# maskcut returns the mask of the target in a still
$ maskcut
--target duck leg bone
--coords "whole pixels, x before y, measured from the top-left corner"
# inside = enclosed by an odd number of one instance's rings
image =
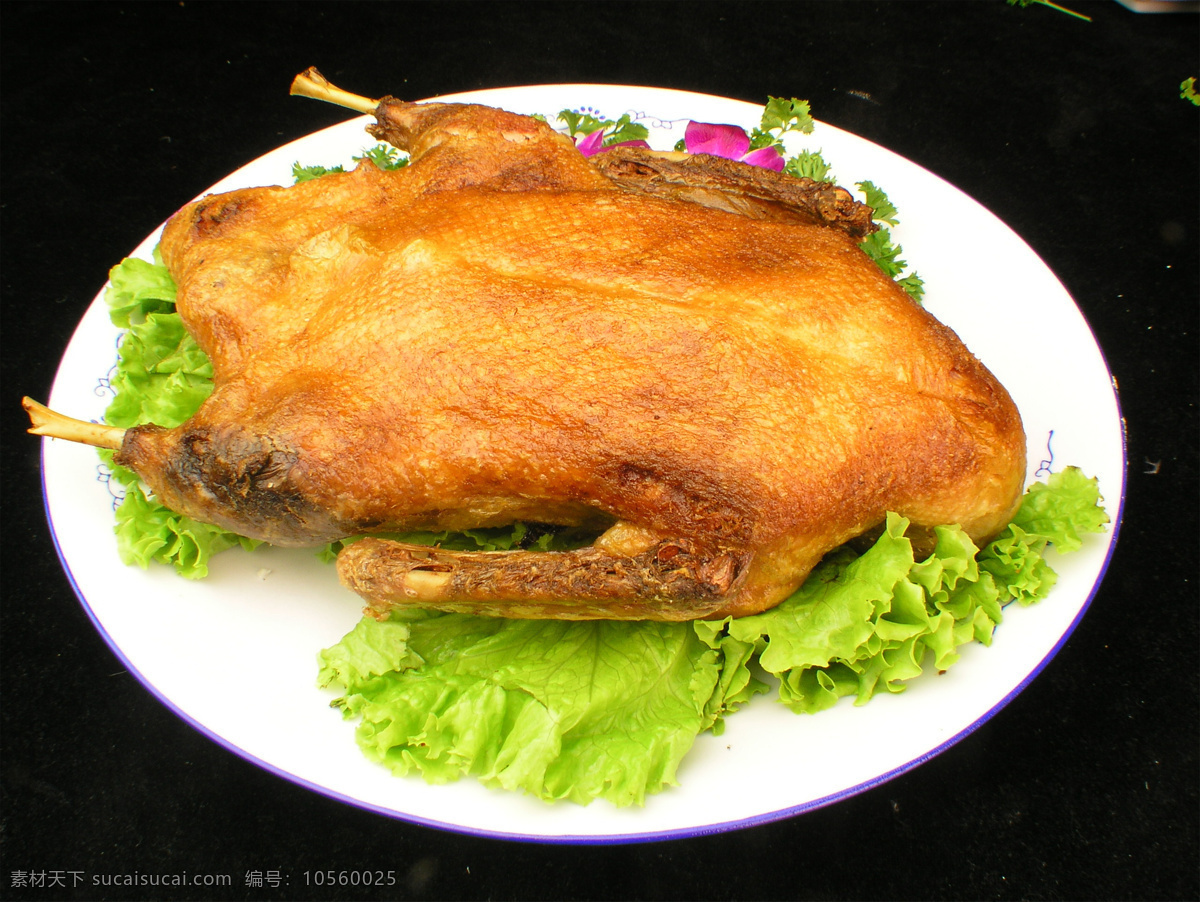
[[[665,540],[629,556],[597,545],[570,551],[456,552],[376,538],[364,538],[349,545],[338,555],[337,567],[343,583],[366,599],[373,614],[382,617],[394,609],[408,607],[520,619],[692,620],[716,612],[725,604],[746,570],[744,557],[725,552],[706,553],[687,540]]]
[[[21,404],[30,417],[31,425],[27,432],[32,434],[61,439],[112,450],[119,450],[122,445],[125,433],[124,429],[72,418],[52,410],[28,397],[24,397]]]

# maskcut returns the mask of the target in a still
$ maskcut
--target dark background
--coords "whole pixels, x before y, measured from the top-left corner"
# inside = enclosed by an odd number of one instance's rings
[[[11,889],[13,871],[232,873],[232,891],[187,890],[166,898],[372,898],[367,891],[304,890],[299,875],[308,868],[395,868],[397,898],[1197,899],[1197,552],[1198,108],[1179,98],[1179,82],[1200,72],[1196,15],[1137,15],[1114,3],[1064,2],[1094,17],[1089,24],[1043,7],[980,2],[327,4],[186,3],[0,3],[4,424],[1,894],[9,898],[103,898],[95,890]],[[920,768],[845,802],[776,824],[694,840],[583,849],[493,841],[417,827],[344,806],[259,770],[181,723],[126,672],[90,624],[61,571],[43,518],[38,441],[23,434],[20,395],[46,396],[61,351],[108,270],[179,205],[262,152],[348,116],[331,106],[286,98],[291,76],[311,64],[354,92],[419,98],[491,86],[586,81],[675,87],[763,103],[768,94],[810,98],[816,116],[901,153],[966,191],[1016,229],[1058,274],[1088,318],[1117,378],[1128,429],[1129,487],[1123,531],[1109,575],[1072,639],[1027,691],[978,731]],[[290,873],[288,888],[245,888],[246,870]]]

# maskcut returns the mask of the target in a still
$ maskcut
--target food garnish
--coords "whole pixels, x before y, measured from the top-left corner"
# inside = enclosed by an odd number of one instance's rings
[[[712,544],[631,523],[599,523],[611,543],[578,532],[588,519],[566,506],[540,527],[503,511],[497,521],[440,519],[388,522],[386,538],[340,539],[329,548],[375,613],[322,655],[321,683],[342,688],[337,705],[362,721],[357,733],[364,752],[401,773],[416,771],[436,783],[471,773],[490,785],[527,791],[542,798],[634,804],[675,781],[678,764],[697,737],[768,687],[751,669],[752,663],[778,680],[780,701],[797,711],[816,712],[851,694],[860,705],[881,689],[896,692],[929,665],[941,672],[955,662],[963,642],[989,642],[1006,603],[1042,599],[1055,579],[1044,555],[1048,542],[1067,552],[1106,522],[1095,482],[1069,468],[1018,498],[997,499],[974,526],[940,526],[880,510],[880,535],[864,549],[841,544],[863,530],[857,526],[820,551],[784,592],[774,588],[745,605],[725,599],[755,563],[726,538]],[[735,211],[759,223],[764,206],[788,222],[817,220],[815,235],[844,234],[844,247],[871,240],[880,228],[829,188],[803,182],[799,190],[770,180],[792,165],[776,141],[783,130],[802,130],[808,106],[771,101],[761,127],[743,143],[728,127],[704,125],[691,130],[695,145],[721,152],[704,168],[643,148],[632,124],[567,119],[570,132],[593,126],[574,147],[631,196],[650,197],[649,210],[688,194],[681,216],[702,224],[714,205],[745,202]],[[42,432],[94,443],[130,464],[143,460],[126,449],[127,438],[152,423],[157,431],[190,428],[187,441],[200,446],[217,434],[197,420],[221,375],[251,365],[243,350],[222,348],[201,325],[199,343],[175,308],[177,285],[163,264],[128,260],[114,270],[108,295],[114,322],[127,330],[107,425],[87,431],[29,404]],[[140,477],[114,464],[114,477],[126,485],[117,531],[126,561],[171,560],[184,576],[204,576],[209,556],[222,548],[257,541],[164,508],[155,496],[179,494],[143,467]],[[194,276],[182,262],[189,242],[226,229],[278,189],[251,189],[214,204],[202,202],[180,219],[171,251],[185,283]],[[268,487],[302,516],[279,535],[289,541],[314,514],[286,488],[292,453],[284,440],[272,439],[259,468],[208,486]],[[386,148],[365,152],[355,173],[296,167],[296,181],[351,185],[407,162]],[[357,98],[350,103],[379,115],[377,135],[411,150],[421,148],[419,128],[402,117],[429,113]],[[496,576],[500,562],[535,562],[542,574],[567,564],[549,590]],[[572,571],[623,560],[643,562],[647,570],[572,583]],[[987,389],[994,409],[1012,402],[969,354],[954,363]],[[1019,480],[1023,478],[1023,442],[1018,421],[973,453],[1020,446]],[[896,211],[874,184],[860,183],[877,221],[895,225]],[[899,251],[886,240],[872,256],[890,277],[902,272]],[[653,487],[660,476],[642,466],[622,469],[630,484]],[[771,164],[760,176],[729,168],[722,160]],[[316,248],[317,256],[343,253],[350,235]],[[487,578],[470,585],[447,575],[479,568]],[[637,166],[653,170],[651,182],[630,183]],[[691,496],[686,503],[718,504],[719,494]],[[659,483],[659,490],[689,492],[688,484]],[[634,586],[632,596],[613,599],[613,587]],[[350,559],[384,570],[348,569]],[[437,240],[431,222],[419,240]],[[371,254],[367,239],[350,253]],[[221,468],[238,463],[221,450]],[[543,205],[535,223],[555,212]],[[324,525],[303,537],[322,539]]]

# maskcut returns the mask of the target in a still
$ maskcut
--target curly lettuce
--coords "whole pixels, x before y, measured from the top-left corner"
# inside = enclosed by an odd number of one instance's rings
[[[584,805],[599,797],[621,806],[643,803],[646,795],[675,784],[678,765],[701,732],[720,728],[721,718],[766,686],[750,676],[750,647],[728,637],[710,643],[687,624],[513,620],[447,614],[381,621],[365,618],[339,643],[321,653],[320,683],[345,689],[336,703],[348,717],[358,717],[357,740],[364,754],[399,774],[418,773],[433,784],[472,775],[488,786],[525,791],[547,801],[565,799]]]
[[[112,323],[125,330],[118,348],[118,362],[109,380],[114,396],[105,413],[106,423],[122,428],[151,423],[171,428],[188,420],[213,390],[211,362],[187,331],[175,310],[176,286],[155,251],[154,263],[130,257],[112,269],[105,295]],[[173,567],[181,576],[194,579],[206,577],[211,555],[232,547],[254,548],[258,542],[172,512],[155,500],[134,473],[113,463],[111,451],[100,451],[115,484],[122,487],[123,497],[115,510],[118,551],[124,563],[147,568],[153,561]]]
[[[737,639],[754,644],[762,668],[779,679],[780,701],[797,712],[812,713],[833,706],[841,697],[852,696],[861,706],[879,691],[900,692],[929,666],[942,673],[959,660],[959,647],[974,640],[989,646],[1005,605],[1013,601],[1027,606],[1045,597],[1057,579],[1044,553],[1051,543],[1063,554],[1081,548],[1081,533],[1101,531],[1109,520],[1102,507],[1097,483],[1075,468],[1069,468],[1028,489],[1014,521],[981,551],[958,526],[937,527],[934,553],[920,561],[914,560],[912,543],[905,535],[909,521],[890,513],[885,533],[861,556],[845,548],[827,556],[795,594],[773,610],[721,624]]]
[[[958,649],[967,642],[990,644],[1004,605],[1015,600],[1027,605],[1045,596],[1054,582],[1044,550],[1066,536],[1060,551],[1075,550],[1080,533],[1100,531],[1106,522],[1096,481],[1071,468],[1030,489],[1014,524],[981,551],[958,526],[938,528],[934,553],[916,561],[904,518],[890,514],[884,533],[865,554],[844,547],[828,555],[796,593],[771,611],[743,618],[687,623],[526,621],[419,612],[380,621],[366,617],[339,643],[321,652],[319,684],[343,690],[336,702],[346,717],[360,720],[355,735],[364,754],[400,774],[418,774],[433,784],[471,776],[490,786],[524,791],[547,801],[564,799],[583,804],[600,797],[620,806],[644,803],[645,796],[673,784],[679,763],[702,732],[721,729],[722,719],[769,686],[754,675],[754,666],[777,678],[779,701],[797,713],[816,713],[851,695],[859,706],[881,691],[898,692],[928,667],[944,672],[959,659]]]

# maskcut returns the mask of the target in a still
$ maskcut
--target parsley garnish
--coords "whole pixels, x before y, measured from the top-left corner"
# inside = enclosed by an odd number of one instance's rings
[[[650,132],[645,125],[632,121],[630,114],[626,113],[616,120],[603,119],[584,111],[562,110],[557,118],[567,124],[569,136],[573,137],[578,134],[587,135],[603,128],[606,132],[603,141],[605,146],[626,141],[639,140],[646,140]]]
[[[782,136],[789,132],[795,131],[805,134],[811,133],[814,126],[809,101],[795,98],[788,100],[783,98],[769,97],[761,118],[760,125],[751,132],[751,150],[773,145],[782,145]]]
[[[402,156],[399,149],[381,143],[352,158],[357,162],[369,160],[382,170],[392,170],[402,168],[408,164],[409,160],[407,156]],[[296,184],[329,174],[345,172],[345,168],[341,165],[326,167],[318,165],[302,166],[296,161],[292,167],[292,176]]]
[[[821,182],[829,181],[830,166],[819,151],[803,151],[788,159],[784,171],[788,174],[796,177],[807,178]]]
[[[364,151],[363,155],[352,157],[356,162],[366,159],[371,161],[381,170],[393,170],[405,167],[409,161],[408,156],[402,156],[397,148],[381,143],[368,150]]]
[[[867,204],[873,208],[874,212],[873,219],[893,226],[898,224],[896,208],[890,201],[884,191],[869,181],[857,182],[858,188],[864,192]]]
[[[918,304],[922,301],[924,294],[923,280],[914,272],[902,278],[898,278],[908,265],[906,261],[900,258],[903,248],[892,241],[888,228],[881,228],[858,245],[890,279],[895,280]]]
[[[1196,77],[1190,77],[1184,81],[1180,85],[1181,92],[1180,97],[1189,101],[1195,105],[1200,106],[1200,95],[1196,91]]]
[[[907,267],[907,262],[899,257],[903,248],[893,242],[888,228],[882,227],[859,244],[860,248],[871,257],[883,272],[898,283],[918,304],[922,301],[924,294],[923,280],[914,272],[900,279],[900,275]],[[874,209],[873,220],[892,226],[898,225],[897,211],[885,192],[869,181],[857,182],[858,188],[864,193],[867,204]]]
[[[298,183],[321,177],[327,174],[341,172],[345,171],[344,167],[340,165],[332,167],[326,167],[317,165],[301,166],[299,162],[294,162],[292,168],[292,175],[295,183]]]

